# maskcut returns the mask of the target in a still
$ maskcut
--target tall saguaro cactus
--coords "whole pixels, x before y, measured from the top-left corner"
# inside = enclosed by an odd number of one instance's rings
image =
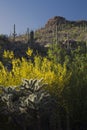
[[[61,23],[57,22],[56,27],[56,43],[57,45],[60,40],[60,34],[59,34],[62,29],[62,27],[60,26],[62,26],[61,22],[59,22]]]
[[[14,28],[13,33],[13,40],[15,43],[15,38],[17,34],[16,33],[16,28],[14,23],[14,27],[13,30]]]
[[[30,43],[32,44],[34,41],[34,31],[31,31],[30,34]]]
[[[29,43],[29,37],[30,39],[29,32],[29,28],[27,28],[27,43]]]
[[[57,21],[56,30],[56,44],[58,44],[58,23]]]

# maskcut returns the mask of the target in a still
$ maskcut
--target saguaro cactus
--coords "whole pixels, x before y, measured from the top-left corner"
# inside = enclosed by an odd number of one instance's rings
[[[29,28],[27,28],[27,43],[29,43],[30,34],[29,33]]]
[[[14,25],[13,36],[13,40],[15,43],[15,38],[17,34],[16,34],[15,23]]]
[[[30,34],[30,43],[32,44],[34,41],[34,31],[31,31]]]

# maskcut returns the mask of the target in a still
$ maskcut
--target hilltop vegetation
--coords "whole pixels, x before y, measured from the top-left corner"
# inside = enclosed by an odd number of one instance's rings
[[[47,44],[51,44],[56,36],[58,36],[58,40],[60,41],[64,41],[68,39],[74,40],[77,41],[86,41],[87,39],[87,21],[85,20],[72,21],[66,20],[64,17],[56,16],[48,20],[46,24],[42,28],[38,29],[35,32],[34,30],[34,34],[35,42],[38,43],[45,45]],[[29,32],[29,27],[26,32],[26,33],[18,35],[15,40],[18,41],[22,41],[20,42],[27,43],[28,41],[28,37],[29,39],[28,33],[30,33],[31,31]],[[12,39],[12,36],[9,37]]]
[[[83,20],[76,21],[72,21],[66,20],[64,17],[56,16],[52,18],[48,20],[48,21],[45,25],[45,26],[40,29],[36,30],[37,31],[30,31],[29,33],[29,29],[28,27],[26,33],[22,34],[19,35],[15,34],[15,45],[14,42],[14,36],[12,35],[8,37],[7,42],[6,40],[6,36],[2,35],[1,37],[0,35],[0,44],[2,48],[12,49],[13,51],[18,48],[21,48],[22,44],[23,46],[24,44],[23,49],[26,45],[27,47],[26,43],[30,43],[28,45],[31,46],[33,45],[29,45],[32,43],[32,32],[33,32],[33,43],[34,43],[33,47],[37,48],[41,47],[42,46],[47,47],[51,44],[55,42],[66,43],[67,45],[67,42],[71,41],[75,41],[75,43],[82,42],[86,42],[87,40],[87,21]],[[5,43],[5,44],[2,43],[6,42]],[[23,50],[21,49],[20,49],[21,51]],[[39,47],[37,47],[38,45]]]

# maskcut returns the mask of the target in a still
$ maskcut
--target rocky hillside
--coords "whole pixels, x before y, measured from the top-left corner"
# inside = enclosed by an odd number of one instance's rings
[[[87,39],[87,21],[83,20],[76,21],[72,21],[66,20],[64,17],[56,16],[48,20],[48,22],[46,23],[44,28],[38,29],[35,33],[36,42],[41,43],[39,44],[47,45],[53,43],[55,39],[56,40],[57,39],[59,41],[73,40],[78,41],[86,41]]]
[[[34,35],[35,39],[35,43],[40,43],[42,45],[46,45],[46,46],[52,43],[53,43],[53,41],[57,39],[59,41],[73,40],[78,41],[86,41],[87,39],[87,21],[85,20],[72,21],[68,20],[63,17],[59,16],[56,16],[48,20],[44,27],[37,30],[36,30]],[[16,37],[15,41],[25,43],[27,43],[29,39],[28,39],[29,37],[26,31],[26,34],[20,35],[21,36],[16,36]],[[11,38],[12,40],[12,37]]]
[[[57,41],[58,42],[63,42],[61,43],[68,41],[81,41],[79,42],[83,41],[87,41],[87,22],[86,20],[72,21],[68,20],[63,17],[59,16],[56,16],[48,20],[44,27],[39,29],[34,32],[34,36],[32,37],[35,39],[33,39],[36,46],[39,45],[49,46],[49,44],[51,44]],[[15,42],[18,44],[22,44],[20,45],[24,44],[25,45],[27,43],[31,43],[31,40],[29,34],[30,36],[29,32],[27,33],[26,31],[26,33],[19,36],[18,34],[15,38]],[[13,42],[13,36],[12,36],[8,38],[11,40],[9,41]],[[11,45],[13,46],[12,43]]]

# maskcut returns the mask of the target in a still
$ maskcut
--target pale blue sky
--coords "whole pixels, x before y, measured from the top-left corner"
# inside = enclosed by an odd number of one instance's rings
[[[34,30],[44,26],[48,20],[49,19],[55,16],[62,16],[69,20],[77,20],[86,19],[87,21],[87,0],[0,0],[0,34],[7,34],[9,35],[13,30],[13,25],[16,24],[16,30],[17,34],[25,32],[28,26],[30,29],[30,30],[34,29]]]

